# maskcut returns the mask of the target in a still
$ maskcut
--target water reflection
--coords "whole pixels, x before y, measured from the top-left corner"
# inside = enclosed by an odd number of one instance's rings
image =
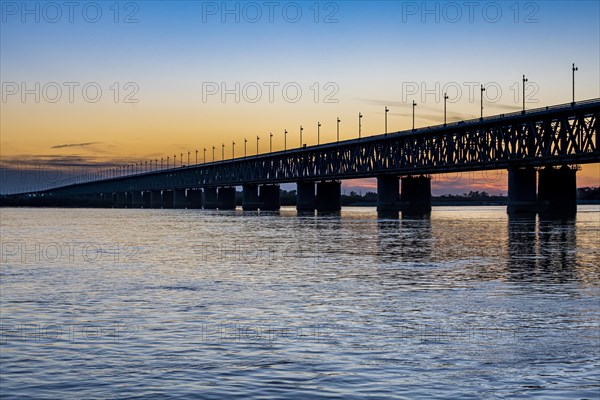
[[[518,281],[527,281],[543,283],[564,283],[577,280],[576,237],[575,217],[540,217],[538,221],[535,216],[509,216],[507,244],[508,252],[507,268],[511,279]]]

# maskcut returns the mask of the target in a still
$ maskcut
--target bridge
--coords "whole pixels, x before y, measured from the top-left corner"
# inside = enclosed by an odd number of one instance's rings
[[[276,210],[280,208],[279,185],[283,183],[297,183],[297,209],[301,211],[337,211],[341,209],[341,179],[377,177],[378,211],[424,213],[431,211],[431,174],[470,171],[508,169],[508,212],[560,211],[576,212],[576,180],[577,164],[600,163],[598,132],[600,127],[600,98],[584,101],[404,131],[330,143],[194,165],[124,174],[118,169],[106,174],[90,176],[89,181],[24,194],[20,196],[60,199],[97,199],[110,206],[157,208],[161,207],[223,209],[236,209],[235,188],[242,185],[243,210]]]

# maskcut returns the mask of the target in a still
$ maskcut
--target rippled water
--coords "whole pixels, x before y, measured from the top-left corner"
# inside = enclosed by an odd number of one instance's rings
[[[291,207],[274,214],[194,210],[52,209],[0,209],[2,260],[1,271],[0,397],[5,398],[67,399],[98,398],[365,398],[600,398],[600,211],[597,206],[580,206],[575,220],[508,219],[504,207],[435,207],[430,218],[378,220],[372,208],[344,208],[340,216],[298,216]]]

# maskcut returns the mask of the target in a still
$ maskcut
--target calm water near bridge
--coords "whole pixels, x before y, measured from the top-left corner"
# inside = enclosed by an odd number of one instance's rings
[[[192,210],[92,209],[0,209],[2,262],[1,266],[0,395],[1,399],[232,398],[484,398],[600,398],[600,207],[580,206],[575,220],[509,219],[504,207],[434,207],[431,217],[378,220],[374,208],[344,208],[340,216],[299,216],[292,207],[275,214]]]

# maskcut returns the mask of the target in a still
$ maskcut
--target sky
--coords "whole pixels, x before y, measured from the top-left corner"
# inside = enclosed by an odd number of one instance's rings
[[[269,152],[269,133],[273,134],[273,151],[284,148],[284,130],[288,130],[286,148],[299,146],[299,127],[303,126],[303,143],[316,144],[319,121],[321,143],[336,140],[336,117],[340,118],[340,140],[358,136],[358,113],[362,113],[362,136],[381,134],[385,128],[384,106],[389,108],[388,127],[389,132],[412,128],[412,100],[418,103],[415,114],[416,128],[443,123],[443,93],[448,93],[447,114],[448,122],[479,117],[480,109],[479,85],[484,84],[484,116],[521,110],[522,74],[526,74],[526,108],[534,108],[572,101],[572,63],[576,63],[576,101],[600,97],[600,3],[596,1],[492,1],[456,2],[368,1],[307,2],[263,1],[255,2],[145,1],[1,2],[0,49],[0,75],[2,86],[0,129],[1,193],[35,190],[61,184],[74,175],[120,165],[164,159],[179,164],[195,163],[198,149],[198,162],[212,161],[212,146],[216,146],[215,159],[227,158],[244,155],[244,139],[248,139],[246,154],[256,154],[256,136],[260,136],[258,152]],[[435,175],[432,183],[433,195],[483,190],[496,194],[507,192],[506,171]],[[584,165],[578,175],[578,186],[600,186],[600,164]],[[344,181],[344,191],[376,190],[374,179]]]

